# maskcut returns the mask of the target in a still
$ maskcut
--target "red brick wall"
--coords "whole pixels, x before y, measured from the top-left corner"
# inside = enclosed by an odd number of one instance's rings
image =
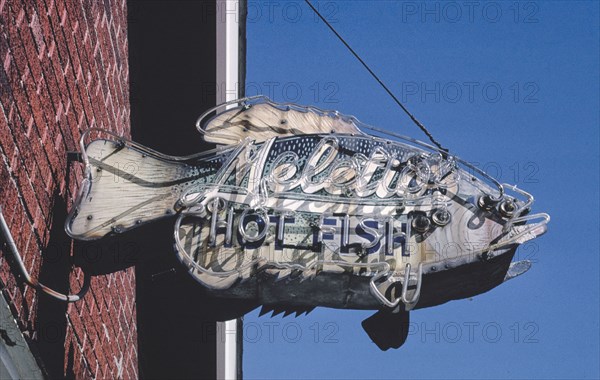
[[[70,181],[66,182],[67,172],[66,152],[77,150],[80,134],[89,127],[99,127],[129,136],[129,99],[126,1],[42,0],[33,1],[0,0],[0,200],[5,216],[31,275],[37,277],[44,262],[41,252],[47,248],[56,215],[57,199],[63,199],[70,208],[82,174],[81,164],[72,165]],[[64,339],[63,375],[79,378],[137,378],[137,344],[135,302],[135,281],[133,267],[123,271],[94,277],[91,290],[84,299],[66,307]],[[36,324],[41,302],[60,302],[43,300],[38,293],[18,280],[3,251],[0,255],[0,286],[22,330],[29,339],[33,352],[48,336]],[[83,277],[80,269],[74,269],[70,276],[71,292],[79,289]],[[67,243],[64,248],[71,252],[73,244]]]

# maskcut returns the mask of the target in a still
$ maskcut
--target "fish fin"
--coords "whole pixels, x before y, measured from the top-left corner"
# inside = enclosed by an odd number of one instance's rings
[[[347,134],[362,134],[358,126],[359,122],[353,117],[340,114],[335,111],[325,111],[317,108],[275,103],[262,96],[259,101],[252,104],[242,104],[242,99],[236,102],[241,106],[228,109],[220,113],[203,123],[204,116],[199,120],[198,125],[199,130],[204,133],[204,140],[208,142],[227,145],[236,144],[248,137],[257,142],[265,141],[273,137],[282,137],[307,134],[328,134],[333,132]]]
[[[276,272],[276,276],[274,280],[276,282],[278,282],[289,278],[292,272],[292,270],[290,269],[281,269]]]
[[[268,313],[273,311],[273,308],[268,306],[263,305],[259,313],[259,317],[264,315],[268,314]]]
[[[285,310],[283,317],[286,317],[293,313],[295,313],[295,310],[293,309],[289,309]]]
[[[371,339],[382,351],[386,351],[390,348],[399,348],[404,344],[408,336],[409,325],[409,312],[404,310],[403,308],[399,308],[398,312],[393,312],[390,310],[381,310],[366,319],[361,323],[363,328]]]
[[[511,262],[504,279],[504,282],[508,281],[521,275],[527,272],[531,267],[533,263],[529,260],[521,260],[523,261]]]
[[[274,308],[272,313],[271,317],[274,317],[284,312],[286,310],[282,308]]]
[[[308,269],[303,271],[300,277],[300,281],[301,283],[307,280],[312,280],[315,278],[316,274],[316,269]]]
[[[312,312],[315,308],[316,307],[308,307],[306,308],[305,308],[301,314],[304,313],[304,315],[307,315]]]
[[[292,314],[295,314],[295,318],[303,314],[307,314],[316,308],[314,307],[283,305],[284,306],[278,305],[263,305],[259,313],[259,316],[262,316],[272,312],[271,317],[273,317],[283,313],[282,317],[286,317]]]

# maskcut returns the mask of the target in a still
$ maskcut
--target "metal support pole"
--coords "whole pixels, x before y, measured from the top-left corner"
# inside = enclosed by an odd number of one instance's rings
[[[40,290],[49,295],[59,300],[66,302],[75,302],[81,299],[87,292],[90,286],[90,275],[84,272],[84,283],[79,293],[72,295],[67,295],[56,291],[46,286],[39,282],[31,276],[26,268],[21,255],[20,254],[4,216],[1,205],[0,207],[0,229],[7,247],[10,251],[24,281],[29,285],[35,289]]]
[[[216,24],[217,52],[216,84],[217,88],[217,105],[222,103],[240,98],[245,84],[241,82],[244,77],[245,57],[245,52],[239,38],[245,35],[245,1],[239,0],[217,0]],[[242,325],[241,319],[217,322],[217,340],[216,344],[217,362],[217,379],[241,379]]]

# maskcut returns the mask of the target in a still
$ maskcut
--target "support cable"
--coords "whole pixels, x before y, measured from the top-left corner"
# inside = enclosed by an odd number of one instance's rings
[[[358,54],[320,13],[311,3],[309,0],[304,0],[315,13],[357,59],[365,68],[390,96],[395,102],[426,135],[434,145],[438,147],[443,152],[447,153],[448,149],[443,147],[433,136],[429,131],[399,100]]]

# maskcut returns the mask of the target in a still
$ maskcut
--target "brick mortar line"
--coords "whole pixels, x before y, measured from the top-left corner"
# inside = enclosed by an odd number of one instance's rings
[[[19,79],[21,86],[18,88],[9,83],[9,87],[13,90],[7,93],[8,99],[16,109],[15,115],[17,120],[16,127],[6,118],[6,121],[9,128],[12,139],[16,148],[21,152],[25,148],[15,136],[15,129],[18,129],[17,133],[21,130],[21,126],[26,125],[24,115],[33,116],[33,110],[22,79]],[[19,160],[28,177],[30,184],[36,181],[31,181],[32,176],[38,176],[43,180],[45,178],[39,166],[29,167],[21,156]],[[48,217],[50,216],[49,211],[42,207],[43,203],[42,194],[38,194],[32,186],[34,196],[37,201],[38,205],[44,214],[48,213]],[[24,96],[27,104],[19,105],[14,95],[14,90],[20,91]],[[13,69],[16,72],[18,77],[22,78],[23,74],[16,62]],[[31,148],[32,159],[37,162],[37,154]],[[44,194],[48,197],[49,205],[53,204],[51,194]],[[32,145],[32,139],[29,137],[25,137],[30,148]],[[44,156],[46,160],[49,169],[51,166],[48,158],[44,151]],[[11,44],[7,41],[8,46],[13,52],[15,44]],[[6,117],[6,108],[1,106],[5,117]],[[5,73],[9,79],[10,77],[9,73]],[[46,193],[45,187],[42,193]],[[25,52],[23,45],[21,46]]]
[[[72,320],[72,317],[69,312],[64,313],[66,314],[67,321],[72,327],[72,333],[75,338],[77,345],[76,349],[80,351],[80,356],[84,359],[85,365],[85,367],[90,374],[94,375],[91,371],[90,363],[89,363],[87,358],[83,350],[84,346],[81,339],[77,333]],[[95,353],[94,351],[93,357],[97,360],[97,358]],[[65,339],[65,344],[67,343]]]
[[[24,204],[34,226],[35,224],[37,213],[34,216],[32,207],[37,205],[42,212],[42,216],[46,221],[46,212],[48,215],[48,219],[51,215],[51,208],[44,213],[43,201],[42,198],[38,195],[32,181],[32,169],[26,163],[21,153],[19,154],[17,164],[24,170],[24,174],[28,178],[24,179],[17,175],[17,168],[12,166],[10,161],[6,155],[6,167],[15,183],[19,197],[25,198],[25,192],[28,185],[36,204],[34,205],[27,205],[24,199]],[[16,138],[13,129],[8,122],[8,118],[6,121],[9,126],[11,139],[14,145],[15,149],[12,153],[22,152],[24,149]],[[22,121],[22,116],[12,96],[11,99],[17,109],[16,115],[21,123]],[[34,230],[39,239],[40,244],[42,242],[41,235],[37,230],[39,227],[40,231],[42,226],[37,226]],[[37,169],[38,176],[42,181],[44,178],[39,168],[36,166],[33,170]],[[6,112],[4,106],[0,104],[3,114],[2,116],[6,118]],[[46,194],[48,196],[49,206],[52,206],[53,200]],[[32,154],[32,158],[35,162],[35,158]],[[17,177],[18,181],[14,179]]]
[[[118,72],[116,62],[117,54],[122,62],[123,58],[121,54],[116,53],[117,48],[115,47],[118,42],[119,41],[115,41],[116,37],[116,31],[114,26],[115,24],[114,22],[115,18],[112,14],[111,20],[106,23],[110,45],[113,51],[115,63],[114,67],[110,74],[113,79],[113,83],[115,83],[114,90],[116,94],[122,93],[121,80],[117,74],[117,80],[115,80],[115,75],[113,74],[115,71]],[[115,115],[115,122],[120,124],[120,120],[117,119],[117,115]],[[125,20],[125,28],[127,28],[127,24]],[[127,102],[126,101],[123,96],[123,102]],[[124,66],[121,61],[121,67]],[[112,29],[113,33],[110,33]],[[113,40],[113,35],[115,36]]]
[[[80,53],[80,50],[86,50],[78,44],[79,39],[75,39],[73,35],[72,36],[76,51],[73,53],[70,48],[65,31],[64,26],[61,30],[70,62],[75,62],[72,58],[76,56],[81,67],[82,71],[82,79],[83,77],[83,67],[90,69],[91,65],[89,63],[86,58],[87,66],[83,64],[84,62]],[[78,84],[74,86],[77,90],[80,101],[82,105],[85,104],[84,99],[82,93],[86,93],[88,100],[91,106],[93,104],[92,100],[89,95],[89,90],[83,85]],[[86,107],[82,107],[83,108],[81,111],[84,116],[86,120],[86,124],[89,128],[91,120],[97,119],[93,107],[90,108],[92,112],[91,119],[87,112]],[[53,32],[54,36],[56,40],[56,32],[51,24],[50,26]],[[81,32],[83,26],[79,26],[77,31]],[[78,69],[71,64],[74,71]],[[65,9],[69,14],[68,9],[65,3]],[[80,133],[83,131],[79,131]]]
[[[115,85],[111,86],[109,80],[106,80],[107,91],[106,96],[110,95],[112,107],[105,106],[103,110],[107,112],[101,112],[103,107],[93,108],[95,107],[90,107],[92,119],[104,120],[96,117],[96,111],[100,111],[107,121],[109,121],[108,117],[111,109],[112,109],[112,113],[113,119],[116,123],[111,130],[117,130],[121,129],[125,131],[126,127],[130,125],[126,116],[129,115],[129,100],[122,89],[123,79],[122,81],[119,75],[114,75],[114,73],[120,73],[121,71],[113,69],[110,73],[112,81]],[[25,218],[21,218],[22,223],[29,221],[32,226],[33,233],[31,234],[37,239],[35,239],[38,249],[41,245],[40,238],[33,227],[35,224],[35,218],[32,218],[32,214],[27,205],[26,199],[23,197],[22,188],[15,179],[14,174],[15,173],[8,164],[6,166],[11,182],[17,190],[16,193],[20,207],[14,209],[14,214],[24,215]],[[128,346],[127,343],[131,343],[130,338],[135,333],[134,329],[130,329],[129,333],[126,337],[123,329],[120,325],[120,322],[117,317],[117,320],[107,320],[108,324],[113,331],[115,340],[118,344],[113,346],[119,345],[119,337],[122,335],[124,339],[123,346],[126,349],[121,349],[122,353],[131,357],[131,352],[136,352],[135,341],[134,344]],[[61,87],[59,84],[57,69],[55,65],[51,64],[45,67],[41,66],[41,73],[43,76],[43,85],[46,90],[51,100],[53,98],[52,93],[49,89],[50,83],[53,78],[55,84],[59,90]],[[86,119],[88,126],[90,122],[88,116],[87,108],[82,105],[85,104],[83,100],[84,96],[82,94],[85,87],[77,84],[70,86],[68,81],[65,78],[65,87],[68,91],[68,95],[67,100],[73,100],[74,98],[72,89],[75,89],[81,103],[82,104],[81,114],[83,114]],[[67,145],[69,140],[66,138],[65,129],[63,126],[69,129],[69,135],[75,137],[74,131],[79,128],[72,128],[72,124],[69,120],[66,115],[62,115],[65,117],[65,123],[57,125],[56,132],[59,133],[62,138],[62,142],[66,149],[68,149]],[[88,59],[88,55],[79,52],[79,41],[72,36],[72,41],[76,49],[75,53],[76,53],[80,63],[84,62],[81,57],[84,57],[87,64],[87,70],[97,68],[98,63],[97,60],[93,59],[91,64]],[[96,354],[95,354],[88,360],[84,352],[79,352],[80,355],[83,360],[84,366],[83,372],[97,377],[99,372],[92,372],[93,369],[90,364],[92,358],[96,358],[96,362],[98,362]],[[131,312],[129,312],[129,308],[124,308],[122,304],[117,307],[115,301],[112,305],[119,309],[118,313],[127,311],[128,316],[125,319],[127,326],[130,326],[135,314],[135,303]],[[46,110],[53,109],[56,115],[57,108],[56,105],[57,101],[52,101],[49,104],[50,107],[46,107],[42,106],[41,118],[49,124],[48,120],[52,117]],[[64,28],[59,28],[65,38],[62,39],[66,53],[69,57],[69,62],[76,62],[71,59],[75,56],[66,38]],[[75,347],[78,349],[83,346],[80,338],[73,327],[73,316],[67,315],[68,321],[73,334],[75,334],[75,339],[80,347]],[[107,302],[105,298],[99,296],[100,293],[93,289],[92,290],[93,298],[97,307],[99,297],[106,308]],[[48,20],[48,27],[54,40],[57,41],[56,28],[52,22]],[[25,90],[25,98],[27,99],[28,107],[32,111],[31,100],[31,94]],[[27,66],[30,73],[33,73],[32,65],[29,59],[29,54],[25,54]],[[72,195],[77,192],[76,189],[77,187],[73,185],[66,189],[66,193]],[[57,57],[52,59],[61,67],[61,54],[57,47]],[[15,139],[12,128],[11,129],[11,139],[18,150],[20,146]],[[63,102],[65,99],[61,94],[60,89],[56,100],[60,100],[61,104],[68,104]],[[92,97],[88,91],[85,91],[90,105],[93,105]],[[102,46],[107,44],[102,43],[102,38],[98,39],[98,35],[96,32],[96,42]],[[121,56],[122,64],[127,68],[128,63],[125,57]],[[101,63],[104,61],[103,56],[102,49],[99,49],[99,58]],[[114,54],[114,44],[120,41],[113,41],[112,36],[109,38]],[[37,196],[37,193],[34,191],[35,198],[40,209],[42,209],[40,201]],[[27,166],[23,165],[29,181],[31,177]],[[22,121],[23,117],[22,112],[17,112],[16,118]],[[44,154],[49,164],[49,151],[44,149]],[[130,276],[126,276],[126,280],[128,284],[135,280],[134,278],[130,278]],[[5,163],[8,163],[8,157],[4,155],[4,151],[2,150],[3,159]],[[24,42],[21,37],[20,42],[25,53],[27,53],[27,49],[24,48]],[[53,178],[57,184],[59,183],[57,176],[51,173]],[[22,33],[27,33],[27,31],[17,31],[17,35],[22,36]],[[19,292],[24,300],[25,298],[25,292],[21,292],[19,288]],[[97,326],[94,326],[93,330],[98,334]],[[15,105],[17,104],[11,94],[11,99]],[[82,14],[86,20],[88,19],[84,11]],[[99,80],[98,85],[104,89],[100,80]],[[116,332],[116,324],[118,324],[120,328]],[[23,159],[19,157],[18,161],[23,163]],[[121,90],[122,96],[118,96],[119,90]],[[40,136],[40,129],[37,130],[37,135]],[[34,241],[30,238],[27,243],[27,244]],[[20,71],[17,65],[16,68],[17,72],[21,72]],[[50,73],[50,76],[46,77],[46,72]],[[135,298],[135,293],[131,300],[133,302]],[[82,28],[79,28],[79,33],[82,33]],[[105,368],[111,368],[107,363]],[[128,302],[126,306],[130,306],[131,302]],[[12,302],[9,302],[13,308],[14,306]],[[30,33],[32,33],[31,28],[28,28]],[[124,111],[121,116],[121,108]],[[38,181],[44,179],[38,177]],[[60,183],[65,182],[64,178]],[[63,18],[60,14],[58,18]],[[16,106],[16,110],[21,109]],[[33,116],[33,111],[29,114]],[[52,165],[47,165],[52,169]],[[129,371],[126,367],[127,373],[129,373]],[[115,113],[118,108],[119,112]],[[71,175],[76,173],[70,172]],[[119,79],[115,81],[115,77]],[[36,130],[38,126],[36,122]],[[106,35],[104,39],[105,41],[107,36]],[[123,277],[127,272],[124,272]],[[114,297],[111,293],[111,298]],[[74,71],[77,68],[73,68]],[[108,97],[102,97],[105,99]],[[88,328],[88,325],[84,330]]]
[[[33,223],[29,217],[26,205],[19,191],[19,187],[15,180],[8,164],[8,160],[2,147],[0,145],[0,155],[4,164],[8,171],[10,180],[17,189],[17,199],[23,211],[25,211],[25,215],[21,215],[27,218],[22,220],[25,224],[28,219],[32,226],[32,233],[36,238],[35,228],[33,228]],[[11,269],[10,265],[6,262],[9,268],[8,272],[14,280],[16,287],[24,301],[25,299],[25,293],[28,287],[21,288],[16,274]],[[19,323],[22,331],[28,331],[26,325],[21,323],[20,318],[15,318]],[[20,317],[21,315],[15,304],[15,309],[12,314]],[[36,239],[38,250],[41,246],[37,239]],[[4,255],[6,256],[6,250],[2,249]],[[6,284],[0,288],[1,289],[6,288]],[[7,302],[12,306],[14,299],[13,302]],[[22,229],[22,224],[18,227]],[[30,310],[26,313],[31,314]],[[15,214],[19,211],[15,210]],[[28,240],[25,244],[29,244]],[[1,278],[0,280],[0,284],[2,284]],[[15,216],[13,214],[13,220]]]
[[[41,117],[46,123],[43,127],[47,128],[50,123],[48,116],[42,108]],[[52,164],[49,157],[46,149],[42,146],[44,154],[49,167],[52,169]],[[29,104],[31,104],[31,99],[33,95],[28,92],[26,88],[24,88],[24,92]],[[30,73],[34,72],[28,56],[26,54],[27,61],[26,63]],[[58,185],[60,182],[56,174],[51,170],[50,172],[55,183]],[[42,137],[39,130],[40,126],[39,127],[36,122],[36,129],[40,142]],[[21,39],[21,46],[26,53],[25,45]],[[32,38],[34,38],[31,28],[28,28]],[[46,80],[42,80],[47,88],[48,84]],[[27,17],[29,16],[25,10],[26,16]],[[33,115],[33,112],[30,113]],[[18,70],[18,64],[17,67]],[[43,75],[43,69],[42,72]]]
[[[60,88],[58,77],[55,70],[53,65],[49,65],[52,66],[52,70],[51,70],[54,75],[54,82],[59,90],[59,98],[62,104],[67,102],[62,101],[68,99],[63,97]],[[69,150],[67,143],[66,134],[64,133],[62,123],[55,123],[58,127],[57,129],[62,136],[63,144],[66,152]],[[52,99],[52,92],[48,91],[49,95],[52,100],[52,105],[54,109],[55,115],[56,115],[58,108],[62,109],[62,107],[57,108],[56,105],[57,104],[56,99]],[[55,52],[60,57],[60,53],[57,48]],[[52,25],[53,24],[49,23],[50,28],[52,29]],[[59,59],[58,61],[60,66],[61,59]],[[68,120],[64,124],[68,124]],[[56,39],[53,32],[54,39]],[[24,8],[23,10],[24,14],[25,12]],[[20,38],[20,33],[18,32],[19,36]],[[53,61],[53,59],[50,60]]]
[[[65,120],[62,124],[60,121],[55,122],[58,131],[62,137],[62,142],[65,152],[69,150],[68,142],[69,140],[68,136],[73,137],[73,140],[76,140],[73,135],[71,125],[64,109],[72,97],[68,84],[65,77],[64,82],[67,92],[65,95],[60,89],[60,84],[59,77],[64,77],[64,72],[57,73],[53,64],[50,64],[51,72],[54,76],[54,83],[57,86],[59,99],[52,99],[52,100],[52,104],[56,114],[58,109],[61,109],[61,113]],[[52,62],[57,63],[62,69],[62,63],[65,62],[58,47],[58,44],[55,44],[54,54],[56,54],[57,58],[47,58]],[[55,32],[52,20],[48,16],[48,26],[51,32],[54,41],[59,41]],[[60,100],[62,107],[56,107],[56,100]],[[52,94],[49,90],[49,96],[52,98]]]
[[[19,184],[21,177],[18,183],[15,179],[15,172],[10,163],[7,156],[4,154],[4,150],[2,150],[3,161],[5,159],[5,166],[10,175],[11,180],[16,186],[19,200],[28,218],[33,226],[35,226],[35,216],[30,208],[24,200],[23,187],[25,184],[21,185]],[[18,158],[27,174],[27,179],[33,193],[35,194],[35,190],[31,184],[31,179],[27,166],[21,157]],[[34,235],[36,236],[39,246],[43,246],[41,236],[38,235],[37,228],[33,228]],[[12,129],[11,130],[11,136],[16,148],[19,149],[19,145],[14,136]],[[4,106],[0,102],[0,107],[3,112],[3,118],[6,114]],[[36,196],[35,198],[37,205],[41,210],[42,207],[39,200]],[[17,112],[19,119],[21,115]],[[7,119],[7,125],[10,125]]]
[[[50,100],[45,106],[43,105],[42,113],[45,117],[49,134],[48,138],[55,142],[56,140],[56,136],[54,132],[61,133],[60,125],[56,129],[48,128],[51,124],[50,120],[56,117],[57,111],[58,109],[56,105],[57,103],[53,96],[53,93],[50,88],[52,84],[58,89],[60,88],[53,65],[50,63],[48,68],[42,62],[42,60],[39,60],[41,73],[43,78],[42,83],[42,88],[44,88],[49,100]],[[42,24],[40,16],[39,8],[37,11],[40,24]],[[59,100],[63,101],[59,96]],[[47,58],[51,61],[53,59]],[[50,114],[47,112],[53,112]],[[62,136],[64,143],[64,137]]]
[[[76,52],[78,58],[80,63],[86,63],[87,66],[82,65],[82,70],[85,66],[90,72],[94,71],[98,72],[98,70],[96,62],[91,63],[88,58],[87,51],[84,45],[83,48],[78,42],[82,39],[80,38],[78,39],[73,39],[75,46],[78,48]],[[95,120],[97,123],[102,120],[101,116],[96,114],[96,110],[94,108],[94,104],[96,104],[93,99],[87,86],[85,92],[88,101],[90,105],[90,109],[92,114],[92,118],[90,119],[89,115],[87,115],[87,111],[84,106],[84,114],[86,115],[87,125],[89,127],[91,127],[91,120]],[[86,27],[90,27],[83,7],[83,3],[81,3],[82,15],[85,21]],[[81,25],[78,29],[80,35],[83,31],[83,28]],[[67,43],[67,49],[72,56],[70,49]],[[91,33],[88,38],[91,44]],[[80,53],[80,51],[85,51],[87,54]],[[96,35],[96,41],[98,44],[97,33]],[[83,98],[81,98],[82,104],[84,104]],[[64,35],[64,29],[63,32]]]

